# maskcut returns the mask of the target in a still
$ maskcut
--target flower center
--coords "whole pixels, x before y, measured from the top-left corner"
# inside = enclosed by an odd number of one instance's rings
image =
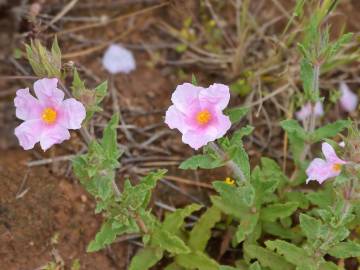
[[[229,185],[234,185],[235,184],[235,180],[234,180],[229,177],[228,176],[225,180],[225,183]]]
[[[341,171],[342,165],[342,164],[337,163],[332,165],[332,170],[336,172],[337,172]]]
[[[54,109],[50,108],[45,108],[43,111],[41,116],[43,121],[48,124],[51,124],[55,122],[57,118],[57,113]]]
[[[205,110],[198,112],[196,116],[196,120],[199,124],[203,125],[208,123],[211,119],[211,113],[207,110],[205,108]]]

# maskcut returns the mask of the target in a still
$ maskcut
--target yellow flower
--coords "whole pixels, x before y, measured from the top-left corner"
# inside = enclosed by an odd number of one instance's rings
[[[235,185],[235,180],[234,180],[229,177],[227,177],[224,181],[225,183],[232,186]]]

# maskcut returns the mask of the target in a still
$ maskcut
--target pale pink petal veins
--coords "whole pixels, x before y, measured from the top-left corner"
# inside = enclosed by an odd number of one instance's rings
[[[303,121],[307,118],[308,118],[311,113],[311,107],[310,103],[306,103],[308,104],[304,104],[301,109],[297,112],[295,114],[297,119],[301,121]]]
[[[211,127],[207,129],[194,131],[195,130],[190,130],[183,134],[182,139],[183,142],[189,145],[196,150],[197,150],[208,143],[215,140],[216,138],[217,132],[216,128],[212,127]]]
[[[310,102],[309,102],[305,104],[304,104],[302,108],[297,112],[295,114],[297,119],[301,121],[303,121],[310,117],[312,111],[312,107]],[[320,117],[324,114],[323,107],[322,103],[319,100],[315,105],[314,109],[314,113],[316,117]]]
[[[337,156],[335,151],[333,147],[329,144],[325,142],[325,143],[322,144],[322,151],[327,161],[333,164],[337,163],[338,164],[345,164],[346,162],[342,160]]]
[[[172,129],[176,128],[177,129],[182,133],[183,133],[187,132],[190,128],[189,126],[185,124],[185,115],[181,112],[173,105],[171,105],[168,109],[166,113],[165,119],[165,123]]]
[[[82,123],[86,116],[86,110],[83,104],[72,98],[63,101],[60,107],[59,111],[60,115],[59,124],[67,128],[68,129],[80,129]]]
[[[223,137],[230,128],[231,126],[231,122],[229,117],[220,112],[217,116],[217,122],[218,120],[217,127],[218,132],[217,134],[217,138],[219,138]]]
[[[70,139],[70,135],[69,131],[65,128],[59,125],[55,125],[55,126],[50,127],[43,131],[40,137],[40,144],[41,148],[45,151],[55,144],[59,144],[66,140]]]
[[[220,110],[222,110],[226,108],[229,102],[230,98],[230,94],[229,87],[223,84],[219,84],[215,83],[207,88],[202,89],[199,94],[199,99],[200,103],[210,103],[214,105]]]
[[[199,103],[199,95],[200,91],[205,88],[195,86],[189,83],[185,83],[181,85],[178,85],[176,89],[172,95],[171,100],[178,110],[179,110],[186,115],[189,111],[189,106],[192,106],[193,103]]]
[[[64,97],[64,92],[57,88],[58,79],[54,78],[50,79],[49,78],[46,78],[38,80],[34,83],[34,88],[36,95],[38,98],[40,102],[46,106],[56,106],[60,104],[63,101]]]
[[[315,158],[310,164],[306,171],[306,173],[308,177],[306,181],[306,183],[307,183],[312,180],[316,180],[317,181],[321,184],[322,183],[326,180],[330,178],[334,177],[340,174],[340,171],[334,171],[332,168],[332,164],[323,160],[319,158]]]
[[[319,102],[316,102],[314,110],[315,115],[319,117],[323,116],[324,113],[323,106],[322,102],[318,101]]]
[[[14,102],[16,109],[16,117],[22,120],[40,119],[41,115],[42,107],[37,99],[31,95],[28,88],[24,89],[21,89],[17,90],[15,100],[14,98]]]
[[[352,111],[356,110],[358,103],[358,96],[350,90],[350,89],[346,83],[342,82],[340,84],[341,97],[340,100],[340,104],[342,109],[348,112],[352,112]]]
[[[33,148],[36,143],[39,142],[41,134],[43,131],[43,124],[41,120],[37,119],[38,120],[29,120],[24,122],[16,128],[15,129],[15,134],[19,141],[19,143],[23,148],[24,150],[28,150]]]

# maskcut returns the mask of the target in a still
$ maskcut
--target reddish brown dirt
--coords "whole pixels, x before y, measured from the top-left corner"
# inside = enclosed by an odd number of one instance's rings
[[[70,266],[74,260],[79,259],[82,269],[123,269],[125,263],[123,259],[115,262],[111,259],[107,250],[89,255],[85,251],[89,240],[93,238],[101,223],[101,218],[94,215],[94,204],[81,187],[77,184],[54,176],[45,168],[38,167],[30,169],[23,165],[30,157],[22,151],[4,151],[0,160],[0,247],[1,269],[14,270],[20,270],[37,269],[51,261],[64,260],[65,265]],[[118,258],[126,257],[126,250],[122,244],[116,244],[111,248]]]

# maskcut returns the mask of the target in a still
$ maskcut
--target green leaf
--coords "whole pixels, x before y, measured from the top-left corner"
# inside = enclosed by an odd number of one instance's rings
[[[348,241],[346,242],[342,242],[337,244],[333,247],[330,249],[328,253],[332,256],[338,258],[343,258],[360,257],[360,244],[356,243],[352,241]]]
[[[76,68],[75,67],[73,73],[73,78],[72,85],[71,87],[73,96],[77,99],[81,100],[82,95],[83,93],[86,89],[84,81],[82,81]]]
[[[330,205],[332,205],[335,199],[335,194],[333,189],[330,185],[329,187],[327,187],[323,190],[318,190],[320,191],[313,192],[306,194],[307,199],[313,204],[318,206],[321,208],[325,208],[329,206]]]
[[[183,254],[190,253],[190,251],[189,247],[185,244],[183,240],[177,236],[172,234],[172,233],[162,229],[163,228],[157,228],[152,235],[151,244],[155,246],[158,246],[172,254]]]
[[[268,206],[261,209],[261,219],[267,221],[274,222],[276,219],[281,218],[287,217],[289,216],[296,211],[298,207],[298,203],[296,202],[287,202],[285,203],[276,203]]]
[[[346,33],[340,37],[337,41],[327,47],[325,52],[324,54],[327,60],[335,56],[341,48],[341,47],[350,42],[353,36],[353,33]]]
[[[53,78],[51,77],[61,78],[61,53],[55,37],[52,48],[51,53],[43,46],[39,40],[31,41],[30,45],[26,45],[26,51],[28,60],[35,74],[40,77],[44,77]]]
[[[305,94],[307,98],[314,102],[318,101],[318,97],[316,95],[315,91],[317,91],[317,89],[313,89],[314,81],[316,79],[314,75],[314,69],[312,65],[308,59],[304,58],[301,60],[300,67],[300,76],[302,81]]]
[[[300,213],[300,226],[303,232],[310,241],[315,240],[318,238],[319,238],[321,231],[321,221],[310,216],[302,213],[301,215]]]
[[[333,262],[325,261],[326,262],[322,262],[320,265],[319,270],[339,270],[339,267],[335,264]]]
[[[220,270],[238,270],[238,268],[230,267],[232,266],[221,265],[219,269]]]
[[[208,208],[204,214],[202,215],[193,228],[190,233],[188,243],[189,247],[193,250],[202,251],[204,251],[208,241],[211,237],[211,230],[215,225],[216,223],[220,221],[221,217],[221,213],[219,209],[213,206],[209,208]]]
[[[276,252],[281,255],[284,256],[287,261],[292,263],[297,266],[310,266],[314,265],[312,260],[307,254],[304,249],[298,247],[293,244],[290,243],[282,240],[275,240],[273,241],[266,241],[265,244],[268,248]]]
[[[283,225],[278,222],[262,222],[262,227],[264,231],[268,234],[279,237],[281,239],[286,239],[298,242],[298,241],[302,240],[303,236],[301,233],[299,233],[298,227],[289,228],[285,228]]]
[[[212,182],[215,189],[220,195],[220,197],[216,196],[212,196],[211,199],[214,205],[225,213],[233,216],[240,219],[242,218],[244,214],[249,213],[250,207],[245,203],[241,193],[236,187],[229,185],[223,182],[218,182]]]
[[[180,266],[174,262],[170,264],[165,267],[164,270],[184,270],[184,268]]]
[[[52,44],[51,51],[52,58],[55,63],[53,64],[57,67],[61,68],[61,58],[62,56],[60,48],[58,42],[58,41],[56,34]]]
[[[242,219],[240,220],[240,224],[239,224],[235,233],[234,243],[237,245],[238,244],[245,240],[246,236],[252,233],[256,227],[257,223],[258,223],[259,215],[258,213],[254,213],[252,214],[244,215]]]
[[[187,269],[210,270],[219,270],[219,266],[218,263],[214,260],[210,258],[205,254],[201,252],[197,251],[189,254],[181,254],[176,256],[175,259],[176,263],[183,267]]]
[[[252,87],[248,79],[240,78],[239,79],[230,85],[230,90],[236,94],[242,97],[246,96],[247,95],[252,91]]]
[[[249,111],[249,108],[245,107],[236,107],[232,108],[225,110],[225,114],[229,116],[231,123],[233,123],[233,124],[240,121]]]
[[[198,83],[195,75],[193,73],[192,76],[192,84],[196,86],[198,85]],[[186,51],[186,48],[185,49]]]
[[[298,17],[302,17],[304,4],[305,4],[306,0],[297,0],[296,3],[296,5],[293,12],[294,16]]]
[[[91,241],[87,248],[87,252],[94,252],[104,248],[105,246],[110,244],[113,243],[118,235],[125,233],[129,231],[129,228],[126,226],[120,226],[114,229],[113,222],[109,220],[105,222],[102,226],[100,230],[96,235],[94,240]]]
[[[288,133],[288,137],[290,142],[290,149],[292,153],[295,163],[299,166],[304,147],[305,147],[305,141],[307,138],[306,132],[305,131],[296,120],[285,120],[280,122],[281,127]]]
[[[233,136],[231,137],[230,144],[233,144],[242,145],[242,138],[251,134],[255,127],[248,125],[244,127],[243,127],[238,130],[234,132]]]
[[[206,169],[211,169],[223,166],[223,160],[217,159],[207,154],[203,154],[205,155],[195,155],[184,161],[180,164],[179,168],[184,170],[189,169],[195,170],[199,168]]]
[[[202,208],[202,206],[197,204],[191,204],[182,209],[178,209],[172,213],[167,214],[162,225],[162,229],[174,233],[172,234],[177,234],[184,222],[184,219],[190,215],[194,212],[197,211]]]
[[[238,143],[240,144],[234,145],[234,144],[226,151],[231,160],[241,169],[246,179],[250,179],[250,164],[248,155],[244,148],[242,144]]]
[[[254,264],[253,262],[249,268],[249,270],[262,270],[261,266],[260,266],[259,262],[255,262]]]
[[[268,267],[273,270],[292,270],[296,267],[294,267],[280,256],[273,252],[269,250],[259,246],[255,245],[245,245],[245,253],[251,258],[255,258],[259,261],[262,266],[267,267]]]
[[[280,122],[281,127],[287,132],[292,134],[296,134],[297,136],[303,140],[306,140],[306,133],[302,126],[300,125],[298,121],[291,119],[287,120],[284,120]]]
[[[161,249],[147,246],[149,247],[144,248],[137,252],[137,253],[132,259],[129,268],[129,270],[147,270],[149,269],[157,263],[163,256],[163,252]]]
[[[107,158],[117,165],[117,160],[120,156],[120,153],[117,140],[117,128],[119,120],[119,116],[118,114],[114,114],[108,123],[104,130],[103,137],[101,141],[101,144],[104,150],[104,152]]]
[[[299,208],[306,209],[309,207],[309,202],[306,196],[303,192],[295,191],[291,191],[285,193],[286,200],[290,202],[296,202],[299,204]]]
[[[320,141],[326,138],[333,137],[335,136],[343,130],[351,125],[351,121],[349,120],[338,120],[338,121],[326,125],[317,129],[312,133],[310,134],[310,138],[313,143]]]

